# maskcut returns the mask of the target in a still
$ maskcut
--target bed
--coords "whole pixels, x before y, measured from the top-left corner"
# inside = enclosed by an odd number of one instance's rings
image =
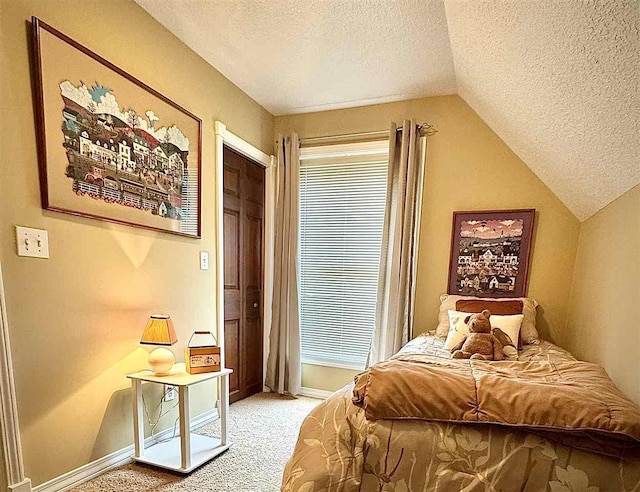
[[[284,470],[282,491],[512,491],[640,491],[640,409],[621,394],[599,366],[578,361],[568,352],[546,341],[524,346],[519,352],[519,361],[488,362],[451,359],[449,351],[443,348],[443,340],[432,333],[418,336],[379,368],[387,373],[365,372],[314,409],[303,423],[295,450]],[[487,398],[488,371],[502,371],[504,399],[516,397],[531,408],[500,422],[494,418],[491,405],[497,398]],[[443,404],[443,414],[433,415],[433,394],[447,395],[447,379],[441,371],[444,367],[446,375],[461,372],[454,386],[466,382],[456,392],[463,403],[466,397],[475,413],[456,414],[454,405]],[[550,384],[560,397],[543,402],[529,391],[513,392],[528,375],[533,370],[534,387]],[[554,407],[568,395],[576,403],[572,410],[563,412]],[[549,414],[559,415],[563,422],[548,422]],[[414,378],[421,379],[424,372],[426,378],[419,385]],[[534,415],[533,421],[520,421],[530,415]]]

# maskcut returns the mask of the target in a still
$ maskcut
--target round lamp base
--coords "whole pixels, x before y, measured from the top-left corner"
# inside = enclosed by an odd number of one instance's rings
[[[156,376],[164,376],[168,375],[175,362],[174,354],[167,348],[160,347],[153,350],[149,355],[148,363],[150,368]]]

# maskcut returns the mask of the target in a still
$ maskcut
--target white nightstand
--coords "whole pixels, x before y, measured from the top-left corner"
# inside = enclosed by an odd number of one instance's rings
[[[155,376],[151,371],[147,370],[128,375],[132,383],[133,395],[135,460],[139,462],[149,464],[184,473],[188,473],[229,448],[231,444],[227,438],[227,430],[229,399],[228,379],[233,370],[227,368],[217,372],[201,374],[187,374],[184,362],[175,365],[168,376]],[[144,444],[144,422],[142,392],[142,381],[176,386],[178,390],[179,404],[179,416],[180,436],[154,444],[145,449]],[[204,381],[209,380],[219,378],[221,433],[220,439],[190,433],[189,396],[189,387]]]

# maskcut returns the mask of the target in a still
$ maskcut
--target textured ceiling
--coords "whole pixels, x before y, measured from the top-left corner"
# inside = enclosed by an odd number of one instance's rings
[[[638,2],[626,0],[614,1],[482,1],[474,2],[446,0],[446,10],[459,94],[564,203],[582,221],[640,182],[640,101],[638,91]]]
[[[185,43],[274,115],[322,110],[394,101],[433,95],[454,94],[456,90],[452,56],[450,48],[443,1],[405,0],[399,1],[377,0],[135,0],[140,5]]]
[[[584,220],[640,182],[640,100],[638,91],[639,49],[637,0],[322,0],[134,0],[172,32],[274,115],[367,105],[433,95],[459,93],[526,164],[539,176],[579,219]]]

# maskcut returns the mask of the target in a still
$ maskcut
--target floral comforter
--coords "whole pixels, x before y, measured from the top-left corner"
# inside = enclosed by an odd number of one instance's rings
[[[329,491],[521,491],[640,491],[640,462],[608,457],[569,447],[524,430],[488,424],[471,425],[413,420],[367,420],[362,409],[352,404],[353,388],[350,384],[316,407],[303,423],[295,450],[285,469],[281,490],[310,492]],[[394,358],[410,360],[430,355],[448,358],[449,354],[442,346],[442,340],[423,334],[407,344]],[[529,361],[544,360],[561,362],[574,359],[569,353],[550,343],[542,341],[539,345],[526,345],[519,355],[521,360]]]

